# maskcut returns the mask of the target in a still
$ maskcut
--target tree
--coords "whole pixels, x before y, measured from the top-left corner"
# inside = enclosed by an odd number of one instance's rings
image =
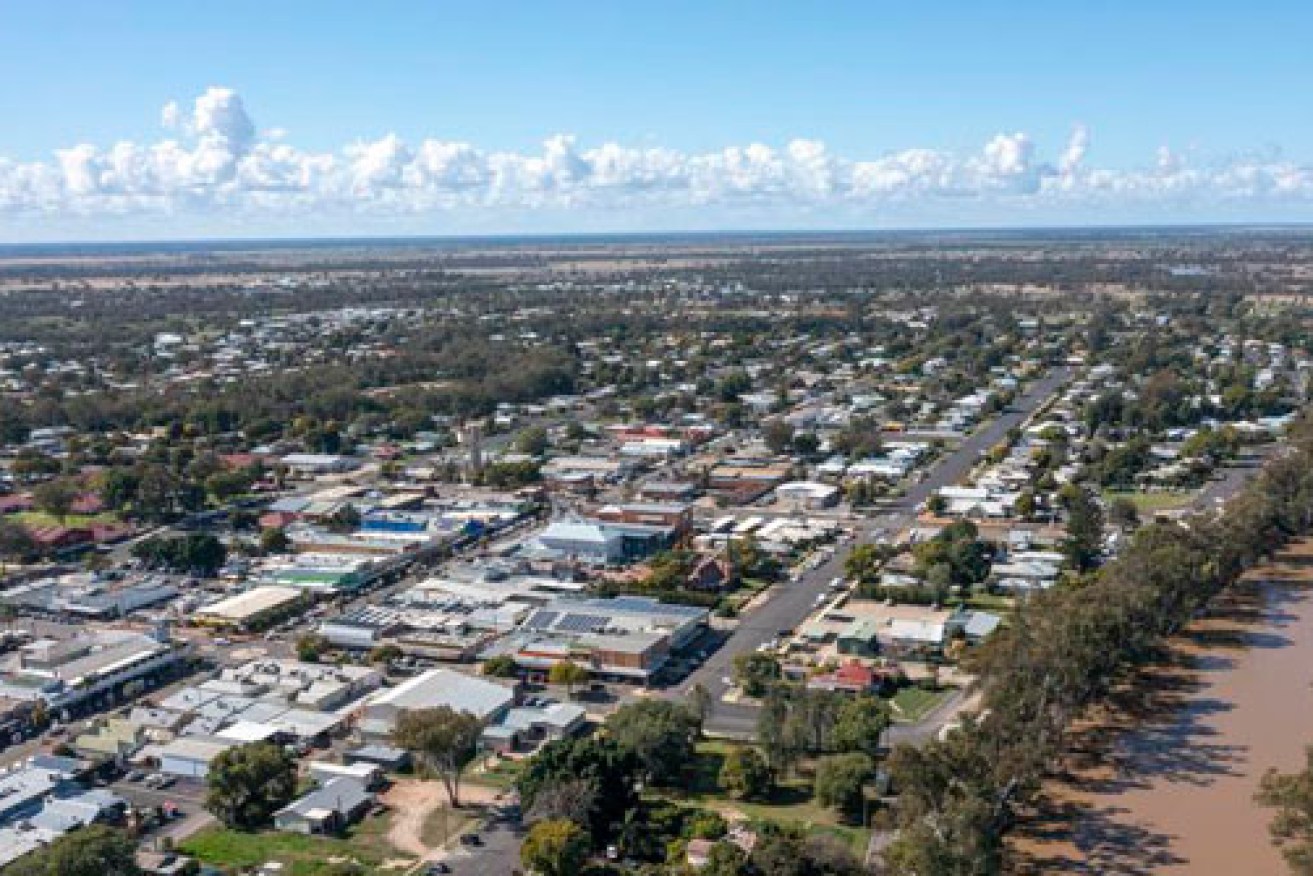
[[[361,516],[359,510],[353,505],[348,503],[342,505],[326,518],[325,523],[332,532],[339,533],[348,533],[356,531],[361,525]]]
[[[733,662],[733,678],[746,695],[752,697],[761,697],[784,675],[778,658],[761,652],[751,652],[737,655]]]
[[[634,753],[618,744],[615,739],[594,737],[555,740],[546,744],[527,763],[515,783],[525,812],[533,812],[539,798],[566,784],[580,781],[588,782],[594,793],[592,805],[577,812],[576,818],[586,823],[596,845],[605,843],[613,830],[638,803],[635,784],[641,765]]]
[[[136,843],[126,832],[103,825],[90,825],[63,835],[47,846],[22,857],[4,868],[5,876],[130,876],[139,876],[142,872],[135,861]]]
[[[751,853],[748,872],[756,876],[862,876],[868,872],[846,844],[831,835],[818,832],[808,834],[796,829],[764,828],[758,842]],[[926,870],[917,872],[925,874],[937,873],[941,871]]]
[[[763,438],[770,452],[778,455],[786,452],[791,448],[794,437],[794,428],[788,421],[782,418],[772,418],[764,423],[762,427]]]
[[[725,757],[719,776],[720,785],[733,795],[743,799],[761,798],[769,793],[773,784],[773,777],[769,766],[761,755],[752,747],[734,747]]]
[[[481,668],[482,674],[489,677],[512,678],[518,676],[519,666],[511,655],[496,655],[484,661]]]
[[[574,876],[581,872],[589,854],[589,837],[582,828],[570,820],[558,819],[539,822],[530,829],[521,848],[521,860],[526,868],[540,876]]]
[[[699,682],[690,687],[687,697],[687,705],[692,714],[697,718],[700,730],[705,727],[706,722],[714,707],[714,698],[708,689]]]
[[[265,742],[257,742],[231,748],[221,753],[211,762],[207,774],[206,808],[230,828],[252,830],[266,826],[275,812],[292,800],[296,786],[296,763],[281,746]]]
[[[392,736],[394,743],[400,747],[416,752],[423,763],[436,773],[443,783],[452,807],[459,807],[459,788],[461,776],[465,768],[474,758],[482,725],[478,718],[467,712],[458,712],[445,705],[434,708],[402,711],[398,718]]]
[[[259,544],[262,554],[281,554],[289,550],[291,546],[290,540],[283,529],[276,527],[266,527],[261,531]]]
[[[515,449],[519,452],[531,456],[541,456],[549,449],[549,437],[546,429],[540,426],[534,426],[521,431],[515,440]]]
[[[695,744],[700,734],[700,725],[696,717],[684,706],[666,700],[648,699],[626,704],[614,712],[606,722],[607,734],[621,746],[633,752],[642,766],[649,780],[657,785],[669,785],[679,780],[686,766],[693,762]]]
[[[1124,532],[1130,532],[1139,526],[1140,522],[1138,508],[1131,500],[1123,496],[1115,498],[1110,504],[1108,510],[1108,521]]]
[[[78,487],[69,480],[57,479],[40,484],[33,489],[33,501],[37,508],[57,519],[61,525],[65,522],[79,495]]]
[[[549,683],[566,687],[568,695],[572,694],[575,687],[588,681],[590,674],[587,668],[568,659],[556,662],[550,668],[548,674]]]
[[[946,499],[941,494],[935,493],[928,497],[925,502],[925,507],[928,512],[936,516],[944,513],[947,509],[948,504]]]
[[[866,754],[855,752],[822,757],[817,761],[815,770],[814,793],[819,804],[849,813],[861,807],[865,784],[874,776],[874,763]]]
[[[367,658],[369,663],[376,665],[386,665],[405,655],[401,648],[393,644],[388,643],[377,646],[370,651]]]
[[[331,645],[323,635],[309,633],[298,638],[296,642],[296,652],[298,659],[305,662],[314,663],[318,662]]]
[[[1086,571],[1096,564],[1101,550],[1103,534],[1103,512],[1090,492],[1074,485],[1067,485],[1060,494],[1060,499],[1066,511],[1067,517],[1066,524],[1067,536],[1063,544],[1063,551],[1069,563],[1078,571]]]
[[[789,714],[787,699],[777,689],[773,689],[766,697],[758,714],[757,727],[757,739],[773,772],[777,775],[784,773],[796,758],[797,754],[786,731],[786,725]]]
[[[840,752],[861,752],[874,759],[879,756],[883,734],[891,723],[889,708],[884,701],[870,695],[859,695],[846,701],[839,709],[831,740],[833,747]]]
[[[575,821],[587,828],[587,816],[596,803],[598,791],[594,783],[587,779],[575,779],[561,782],[542,789],[534,795],[532,808],[525,813],[525,820],[531,823],[546,820],[567,819]]]
[[[1271,768],[1262,777],[1255,799],[1259,804],[1277,810],[1269,826],[1273,842],[1278,846],[1292,874],[1313,874],[1313,745],[1305,749],[1305,767],[1297,773],[1282,774]]]
[[[27,531],[20,525],[4,519],[0,519],[0,558],[21,559],[33,553],[36,549],[36,544]]]

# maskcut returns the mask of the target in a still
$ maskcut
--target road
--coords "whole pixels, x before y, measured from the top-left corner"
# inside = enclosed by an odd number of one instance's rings
[[[458,846],[438,859],[447,864],[454,876],[508,876],[521,871],[520,850],[524,832],[523,828],[509,822],[496,822],[477,833],[483,843],[476,847]]]
[[[713,707],[707,723],[709,732],[736,736],[749,735],[755,728],[755,708],[721,701],[730,686],[725,680],[731,675],[733,658],[738,654],[751,652],[786,630],[794,630],[816,607],[817,596],[828,591],[829,582],[845,574],[844,562],[855,545],[895,534],[914,520],[918,508],[932,493],[963,478],[987,450],[1004,439],[1009,431],[1024,422],[1070,378],[1070,368],[1058,367],[1033,384],[1009,410],[970,435],[931,466],[924,478],[912,485],[904,497],[887,511],[864,522],[857,538],[839,546],[828,560],[805,574],[795,583],[775,586],[767,600],[748,612],[720,648],[678,685],[667,692],[668,696],[684,696],[694,684],[700,684],[712,695]]]
[[[1215,510],[1221,504],[1237,494],[1273,455],[1281,445],[1274,443],[1243,451],[1235,461],[1223,467],[1216,477],[1208,482],[1195,498],[1192,504],[1194,509],[1202,511]]]

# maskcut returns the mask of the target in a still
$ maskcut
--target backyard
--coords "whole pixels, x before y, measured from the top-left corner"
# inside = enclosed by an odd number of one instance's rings
[[[870,834],[869,830],[857,825],[846,823],[838,812],[820,805],[813,798],[810,776],[805,765],[780,782],[767,800],[744,801],[731,796],[720,786],[719,776],[726,756],[736,743],[720,741],[704,741],[699,743],[687,790],[665,789],[659,794],[667,799],[686,804],[694,804],[719,813],[729,821],[746,820],[751,823],[770,823],[798,827],[811,832],[830,833],[842,839],[857,855],[864,855]]]
[[[222,868],[252,868],[268,862],[280,862],[287,865],[287,876],[320,876],[333,864],[345,861],[356,862],[371,872],[382,872],[392,869],[403,872],[414,863],[414,857],[397,852],[387,839],[392,819],[391,812],[380,816],[368,817],[342,837],[307,836],[302,834],[270,831],[251,833],[232,830],[217,826],[204,829],[179,845],[179,850],[209,865]]]

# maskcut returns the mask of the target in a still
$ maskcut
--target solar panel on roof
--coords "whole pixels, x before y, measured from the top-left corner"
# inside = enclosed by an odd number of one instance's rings
[[[556,628],[568,632],[585,632],[603,628],[607,626],[608,620],[605,616],[596,615],[571,613],[564,616],[558,623]]]
[[[525,626],[531,629],[548,629],[555,623],[560,614],[559,612],[551,611],[541,611],[536,613],[526,622]]]

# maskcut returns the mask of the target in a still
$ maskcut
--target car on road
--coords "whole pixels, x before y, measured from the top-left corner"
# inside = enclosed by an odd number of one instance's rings
[[[435,874],[450,874],[452,871],[450,866],[443,862],[432,862],[425,868],[425,873],[431,876],[435,876]]]
[[[466,834],[461,834],[459,840],[462,845],[474,847],[483,846],[483,841],[479,835],[474,833],[464,833]]]

